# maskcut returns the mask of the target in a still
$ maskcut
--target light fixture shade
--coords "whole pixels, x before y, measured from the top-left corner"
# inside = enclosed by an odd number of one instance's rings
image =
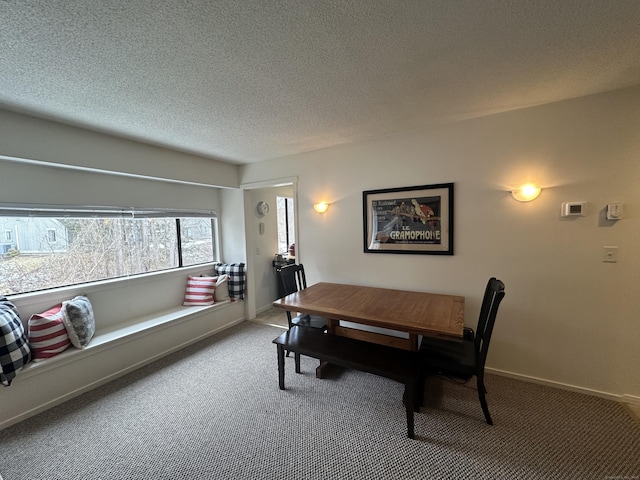
[[[324,213],[328,210],[329,206],[329,203],[324,202],[320,202],[318,203],[313,205],[314,210],[318,213]]]
[[[526,202],[531,201],[535,199],[539,196],[542,189],[533,184],[526,184],[518,189],[511,191],[513,198],[521,202]]]

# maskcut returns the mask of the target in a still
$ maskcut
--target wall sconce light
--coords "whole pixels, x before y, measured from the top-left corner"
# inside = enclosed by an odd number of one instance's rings
[[[521,187],[515,190],[511,191],[513,198],[521,202],[526,202],[531,201],[535,199],[539,196],[542,189],[533,184],[526,184]]]
[[[314,210],[318,213],[325,213],[328,209],[330,204],[326,202],[320,202],[318,203],[313,205]]]

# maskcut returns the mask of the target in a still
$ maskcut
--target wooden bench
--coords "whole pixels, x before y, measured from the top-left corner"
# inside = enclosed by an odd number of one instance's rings
[[[414,411],[420,411],[416,398],[419,375],[419,366],[415,352],[325,333],[316,329],[295,326],[272,341],[277,347],[279,382],[279,389],[284,390],[284,378],[285,350],[295,352],[295,372],[300,374],[300,364],[299,355],[304,355],[344,367],[362,371],[395,380],[405,385],[404,398],[407,421],[407,434],[409,438],[414,438]]]

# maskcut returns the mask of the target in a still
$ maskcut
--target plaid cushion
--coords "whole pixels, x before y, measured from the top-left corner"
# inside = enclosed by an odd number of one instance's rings
[[[16,307],[4,297],[0,297],[0,363],[1,367],[0,380],[3,385],[9,386],[19,370],[31,360],[31,353],[28,341]]]
[[[246,278],[245,263],[236,263],[230,264],[216,263],[214,266],[215,274],[220,275],[225,274],[229,276],[228,287],[229,285],[229,294],[232,299],[239,299],[243,300],[245,296],[245,286]]]

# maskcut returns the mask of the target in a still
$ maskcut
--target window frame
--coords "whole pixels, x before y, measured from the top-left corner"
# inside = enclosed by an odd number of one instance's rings
[[[67,218],[71,219],[92,218],[121,218],[134,220],[144,218],[174,218],[176,223],[176,244],[178,248],[178,262],[177,266],[127,274],[47,287],[7,294],[9,296],[36,294],[41,292],[72,288],[84,285],[116,281],[122,281],[135,277],[166,272],[174,272],[178,270],[196,268],[219,262],[221,258],[219,220],[216,212],[212,210],[208,211],[187,209],[182,210],[166,209],[146,209],[111,207],[101,207],[32,205],[0,203],[0,217],[41,218]],[[212,260],[185,265],[185,261],[182,250],[183,244],[180,228],[180,220],[190,218],[209,218],[211,223],[211,238]],[[47,243],[52,245],[58,242],[58,233],[56,229],[46,228]],[[50,231],[55,232],[55,241],[51,241]],[[13,231],[5,230],[11,234],[12,239],[7,242],[13,242]],[[125,245],[124,241],[121,246]]]
[[[295,242],[295,202],[293,196],[281,195],[277,194],[276,197],[276,206],[281,198],[284,200],[284,217],[285,241],[286,243],[284,251],[278,252],[282,254],[287,253],[290,245]],[[277,207],[277,219],[278,239],[280,239],[280,209]],[[290,237],[290,232],[293,231],[294,237],[292,240]],[[291,215],[289,211],[290,205],[292,209]]]

